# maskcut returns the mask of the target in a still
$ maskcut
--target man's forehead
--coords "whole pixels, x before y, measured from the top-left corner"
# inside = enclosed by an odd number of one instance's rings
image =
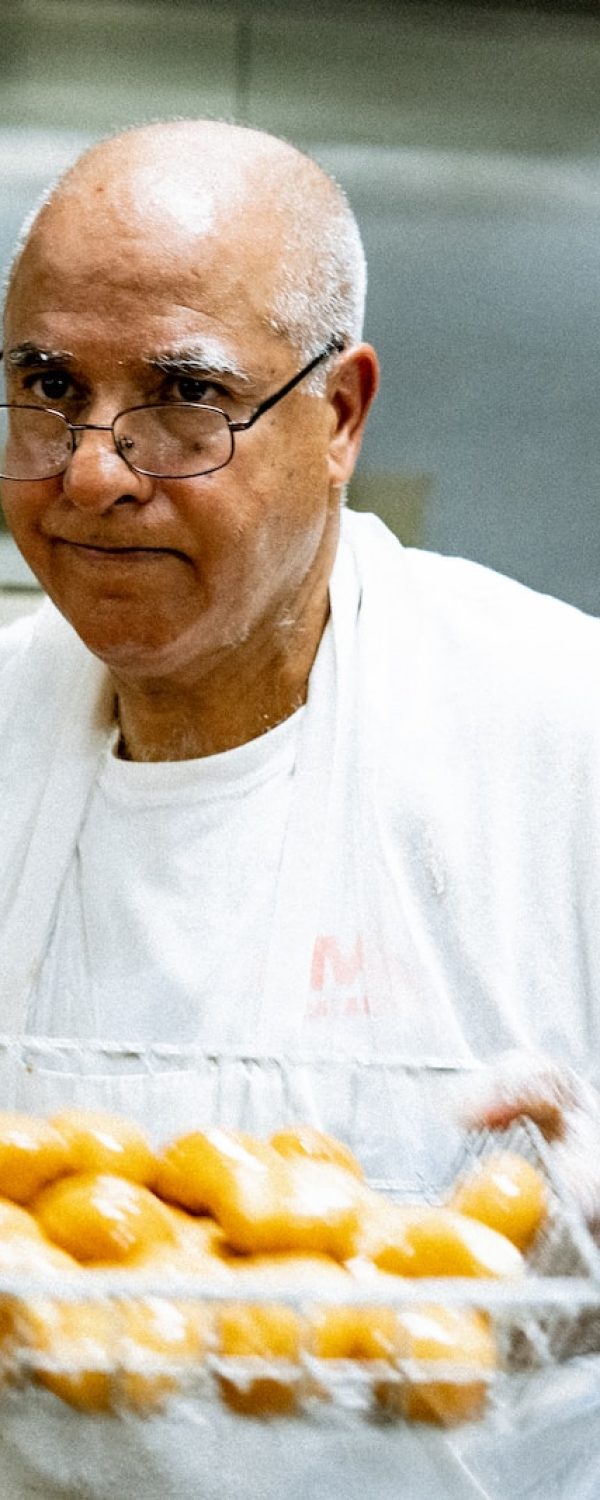
[[[54,241],[74,240],[74,250],[88,254],[99,245],[105,254],[115,236],[126,247],[142,242],[148,254],[154,249],[164,260],[218,243],[231,254],[252,255],[253,246],[266,235],[273,241],[278,235],[270,174],[257,175],[256,165],[233,158],[199,154],[193,159],[158,153],[128,153],[123,146],[103,164],[103,157],[84,159],[42,213],[33,233],[42,232],[42,242],[51,246]]]
[[[74,324],[81,330],[103,327],[108,337],[128,326],[147,330],[149,347],[155,335],[160,347],[178,348],[192,336],[204,341],[216,367],[221,362],[231,366],[232,350],[254,333],[262,333],[269,327],[274,293],[273,267],[264,259],[258,265],[252,253],[247,259],[232,242],[216,243],[208,236],[175,243],[165,234],[133,240],[131,236],[80,234],[70,254],[68,241],[55,227],[39,226],[15,270],[7,303],[7,321],[17,342],[32,338],[38,343],[47,337],[64,342]],[[223,335],[227,336],[227,349],[223,351]]]
[[[102,317],[118,319],[129,314],[129,309],[147,299],[148,311],[188,308],[225,321],[269,320],[281,275],[280,260],[273,240],[269,243],[245,226],[241,235],[234,224],[216,226],[202,233],[171,226],[164,216],[115,222],[102,216],[83,225],[75,214],[68,221],[53,215],[52,219],[39,224],[25,248],[13,275],[8,304],[28,308],[102,309]]]
[[[187,237],[194,239],[226,232],[244,210],[249,218],[261,212],[258,200],[248,201],[241,173],[226,174],[199,166],[192,175],[182,164],[173,161],[168,169],[157,160],[124,161],[105,175],[90,171],[74,179],[70,189],[58,195],[56,207],[64,222],[77,224],[82,213],[110,226],[124,236],[154,235],[165,248],[173,237],[185,244]]]
[[[72,284],[87,276],[102,273],[119,285],[134,289],[144,278],[167,285],[194,279],[201,281],[214,274],[215,285],[244,274],[244,266],[255,269],[255,239],[249,219],[241,227],[233,220],[219,220],[210,205],[197,205],[197,216],[189,209],[186,219],[176,220],[154,204],[127,209],[123,204],[101,206],[94,202],[89,209],[85,200],[79,204],[69,203],[58,205],[38,222],[25,245],[14,279],[18,282],[23,275],[35,278],[51,277]]]

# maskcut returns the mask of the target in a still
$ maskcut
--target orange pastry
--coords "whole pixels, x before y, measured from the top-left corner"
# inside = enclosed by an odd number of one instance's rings
[[[45,1185],[69,1170],[69,1154],[67,1142],[56,1128],[44,1120],[24,1114],[2,1111],[0,1115],[0,1195],[19,1203],[27,1203]]]
[[[5,1245],[9,1245],[16,1239],[23,1238],[39,1240],[43,1238],[41,1229],[33,1213],[9,1200],[0,1199],[0,1255]]]
[[[112,1306],[106,1302],[76,1303],[45,1302],[34,1301],[22,1310],[19,1322],[19,1332],[22,1344],[27,1350],[29,1362],[36,1379],[60,1398],[79,1410],[87,1412],[108,1412],[112,1405],[112,1386],[116,1350],[115,1327]]]
[[[353,1306],[323,1306],[316,1308],[310,1317],[310,1348],[317,1358],[324,1359],[369,1361],[378,1360],[391,1361],[397,1356],[399,1340],[397,1314],[394,1309],[374,1305],[369,1307]]]
[[[286,1159],[271,1146],[232,1133],[216,1130],[185,1137],[173,1143],[158,1162],[157,1191],[163,1196],[196,1212],[209,1212],[218,1220],[232,1249],[247,1253],[288,1250],[326,1253],[343,1260],[353,1253],[359,1224],[358,1186],[350,1173],[327,1162],[296,1156]]]
[[[247,1304],[236,1302],[220,1306],[216,1314],[217,1346],[220,1353],[227,1356],[260,1358],[265,1360],[280,1359],[297,1361],[300,1350],[300,1323],[297,1313],[290,1307],[285,1305]]]
[[[204,1132],[194,1132],[172,1142],[158,1158],[155,1189],[161,1197],[194,1213],[212,1214],[219,1194],[219,1180],[224,1171],[255,1170],[257,1163],[271,1161],[273,1154],[271,1148],[240,1133],[226,1131],[217,1128]]]
[[[298,1250],[268,1253],[242,1254],[230,1253],[226,1262],[236,1279],[236,1295],[242,1299],[244,1295],[244,1286],[248,1279],[254,1284],[264,1282],[266,1299],[271,1293],[282,1292],[296,1294],[301,1299],[312,1305],[319,1294],[326,1294],[329,1289],[335,1290],[351,1284],[350,1273],[343,1264],[325,1253],[305,1253]]]
[[[150,1298],[133,1302],[94,1301],[87,1303],[34,1302],[22,1311],[18,1327],[21,1345],[27,1350],[29,1364],[37,1380],[70,1405],[85,1412],[110,1412],[125,1404],[145,1413],[157,1410],[181,1387],[186,1371],[203,1357],[207,1333],[207,1313],[200,1305],[179,1303],[166,1299]]]
[[[311,1308],[318,1293],[325,1296],[329,1287],[335,1288],[350,1283],[349,1273],[337,1262],[324,1254],[303,1254],[299,1252],[229,1256],[236,1300],[216,1313],[215,1323],[218,1351],[240,1361],[240,1373],[223,1374],[219,1381],[222,1397],[236,1411],[251,1415],[283,1414],[292,1411],[296,1405],[300,1371],[298,1362],[305,1319],[303,1306],[294,1307],[274,1301],[278,1292],[293,1293],[305,1298]],[[249,1280],[254,1287],[264,1282],[265,1302],[258,1304],[244,1303],[244,1287]],[[252,1361],[268,1360],[272,1367],[268,1372],[252,1369]],[[273,1366],[273,1361],[285,1365],[278,1369]]]
[[[154,1179],[156,1168],[156,1160],[145,1134],[133,1123],[117,1115],[73,1108],[56,1115],[50,1122],[68,1144],[70,1169],[75,1172],[109,1172],[148,1186]]]
[[[65,1178],[45,1189],[35,1201],[35,1213],[47,1237],[81,1262],[116,1261],[163,1242],[174,1242],[175,1233],[170,1212],[147,1188],[122,1178],[108,1174],[85,1173]]]
[[[322,1361],[353,1361],[369,1367],[369,1385],[378,1403],[413,1420],[448,1423],[473,1419],[482,1412],[497,1353],[488,1318],[476,1311],[434,1306],[351,1305],[347,1286],[389,1286],[391,1276],[517,1277],[524,1271],[523,1254],[547,1211],[546,1185],[530,1163],[508,1152],[486,1158],[455,1186],[447,1205],[397,1204],[369,1188],[350,1149],[314,1127],[302,1125],[276,1132],[268,1142],[217,1128],[180,1137],[156,1159],[143,1132],[116,1115],[71,1109],[47,1122],[0,1112],[0,1272],[26,1276],[27,1297],[0,1296],[0,1381],[13,1379],[25,1367],[59,1397],[85,1412],[156,1411],[189,1383],[211,1353],[219,1358],[213,1369],[223,1398],[234,1411],[253,1416],[293,1412],[313,1366],[304,1368],[303,1350]],[[137,1280],[134,1296],[96,1299],[86,1290],[98,1272],[114,1269]],[[208,1283],[225,1301],[179,1299],[175,1280],[183,1275]],[[83,1301],[65,1303],[60,1278],[82,1276]],[[33,1280],[54,1284],[30,1297]],[[164,1296],[154,1296],[152,1281],[164,1286]],[[323,1372],[314,1391],[328,1386]]]
[[[522,1274],[524,1268],[521,1253],[506,1237],[482,1223],[447,1208],[415,1205],[389,1205],[371,1236],[370,1256],[380,1270],[409,1277],[440,1276],[490,1277],[515,1277]]]
[[[334,1166],[300,1157],[286,1160],[273,1153],[277,1164],[260,1165],[256,1171],[236,1170],[222,1175],[215,1204],[215,1214],[231,1247],[241,1252],[302,1251],[306,1253],[324,1253],[343,1262],[354,1253],[360,1221],[354,1180],[351,1174]]]
[[[165,1247],[164,1253],[171,1264],[178,1267],[180,1274],[187,1272],[204,1275],[226,1270],[230,1252],[222,1229],[214,1219],[208,1216],[194,1216],[169,1204],[167,1209],[174,1236],[174,1246]]]
[[[247,1415],[287,1414],[295,1407],[301,1343],[301,1321],[296,1311],[289,1306],[272,1304],[246,1304],[237,1302],[219,1307],[215,1319],[216,1345],[218,1353],[240,1363],[240,1372],[219,1373],[218,1382],[222,1397],[235,1411]],[[292,1369],[276,1368],[282,1363]],[[271,1367],[264,1371],[264,1364]]]
[[[380,1387],[379,1398],[398,1406],[406,1419],[446,1425],[472,1420],[481,1416],[486,1402],[490,1374],[496,1366],[497,1356],[494,1340],[487,1317],[477,1311],[435,1306],[401,1308],[397,1313],[398,1331],[398,1354],[402,1360],[443,1363],[454,1367],[456,1378],[437,1381],[428,1377],[421,1380],[410,1379],[398,1386]]]
[[[118,1399],[140,1412],[149,1412],[162,1408],[168,1399],[182,1388],[186,1377],[203,1358],[210,1335],[211,1315],[200,1303],[174,1301],[167,1298],[150,1297],[143,1300],[124,1304],[121,1309],[121,1323],[118,1354],[120,1370],[117,1391]]]
[[[454,1188],[448,1202],[449,1207],[480,1221],[504,1235],[523,1252],[530,1246],[546,1215],[548,1203],[546,1186],[539,1172],[524,1157],[508,1152],[500,1152],[482,1159]]]
[[[279,1131],[271,1137],[270,1144],[285,1158],[298,1156],[331,1163],[348,1171],[361,1180],[365,1180],[362,1168],[349,1148],[329,1135],[313,1126],[301,1125]]]

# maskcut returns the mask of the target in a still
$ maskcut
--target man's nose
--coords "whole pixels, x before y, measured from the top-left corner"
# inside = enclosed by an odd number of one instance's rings
[[[131,470],[117,451],[111,430],[88,429],[75,434],[75,448],[63,477],[63,491],[67,499],[77,508],[103,513],[109,510],[117,501],[128,500],[140,504],[146,503],[152,498],[155,482],[150,476],[140,475]]]

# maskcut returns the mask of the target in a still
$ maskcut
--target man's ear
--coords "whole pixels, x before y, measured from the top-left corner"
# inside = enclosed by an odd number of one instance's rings
[[[331,433],[328,451],[328,464],[330,481],[336,488],[345,485],[352,475],[359,453],[368,412],[379,385],[379,362],[374,349],[365,342],[352,348],[341,355],[331,376],[328,394],[332,415]]]

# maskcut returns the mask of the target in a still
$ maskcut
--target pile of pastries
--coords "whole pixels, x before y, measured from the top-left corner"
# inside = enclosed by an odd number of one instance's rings
[[[351,1366],[368,1374],[371,1397],[380,1407],[413,1420],[447,1423],[474,1419],[482,1412],[498,1355],[490,1318],[471,1307],[384,1302],[399,1277],[517,1277],[548,1210],[546,1183],[529,1161],[505,1151],[483,1158],[460,1179],[444,1204],[398,1203],[371,1189],[347,1146],[309,1125],[279,1131],[267,1141],[217,1128],[186,1134],[155,1153],[137,1125],[114,1115],[70,1109],[49,1120],[0,1111],[0,1276],[11,1275],[11,1291],[0,1296],[0,1377],[8,1384],[31,1378],[84,1412],[155,1411],[205,1371],[230,1408],[253,1416],[295,1411],[307,1398],[329,1399],[328,1371]],[[132,1278],[132,1295],[97,1295],[106,1271]],[[168,1292],[181,1276],[198,1283],[198,1297]],[[61,1277],[69,1277],[69,1294],[60,1295]],[[23,1278],[23,1291],[14,1292],[14,1277]]]

